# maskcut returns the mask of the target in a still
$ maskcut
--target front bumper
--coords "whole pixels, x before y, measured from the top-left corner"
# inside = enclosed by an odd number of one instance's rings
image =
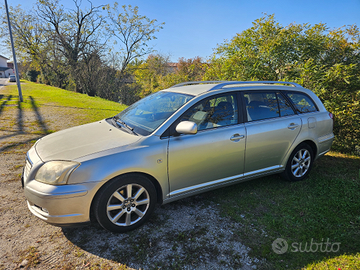
[[[85,223],[90,222],[90,212],[91,204],[94,194],[93,190],[96,190],[97,183],[89,183],[78,185],[71,185],[55,186],[42,183],[33,180],[26,183],[24,189],[25,195],[28,201],[27,204],[29,209],[34,215],[48,223],[58,226],[67,226],[80,223]]]
[[[42,166],[43,162],[37,154],[33,146],[28,152],[22,178],[22,183],[29,210],[37,217],[50,224],[60,226],[79,225],[90,221],[90,211],[92,201],[98,189],[101,185],[101,182],[88,182],[80,184],[58,185],[60,186],[51,185],[39,182],[34,180],[37,170]]]

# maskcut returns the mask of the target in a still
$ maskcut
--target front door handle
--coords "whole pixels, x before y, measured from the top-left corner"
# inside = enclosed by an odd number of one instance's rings
[[[238,134],[234,134],[230,139],[232,141],[237,142],[244,138],[246,136]]]
[[[293,123],[291,123],[288,127],[288,129],[294,130],[295,129],[300,125]]]

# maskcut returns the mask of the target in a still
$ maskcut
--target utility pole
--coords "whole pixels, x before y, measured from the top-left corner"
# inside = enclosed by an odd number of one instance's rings
[[[11,42],[13,58],[15,71],[16,80],[19,94],[19,98],[20,102],[23,102],[23,98],[21,88],[20,81],[17,64],[15,52],[13,40],[11,26],[8,9],[7,0],[5,0],[5,4],[7,16],[9,31]]]

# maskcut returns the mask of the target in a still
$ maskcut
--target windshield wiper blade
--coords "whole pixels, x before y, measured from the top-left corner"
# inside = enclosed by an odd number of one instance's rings
[[[116,122],[119,123],[124,126],[128,129],[132,131],[133,131],[133,128],[126,124],[126,123],[119,119],[115,119]]]
[[[134,133],[134,128],[133,128],[128,125],[123,121],[115,117],[112,118],[113,120],[118,126],[123,127],[124,127],[129,130],[135,135],[139,135],[135,132]]]

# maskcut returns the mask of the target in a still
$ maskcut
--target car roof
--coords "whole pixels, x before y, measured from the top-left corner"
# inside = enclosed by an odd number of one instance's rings
[[[246,88],[250,90],[255,90],[267,89],[271,88],[291,90],[297,90],[301,89],[303,91],[306,89],[295,83],[290,82],[272,81],[198,81],[196,82],[188,82],[175,85],[162,91],[168,91],[180,93],[185,94],[195,95],[196,96],[206,92],[223,89],[242,89]]]
[[[180,93],[185,94],[195,95],[196,96],[201,94],[202,93],[210,91],[216,84],[200,84],[196,85],[175,86],[173,86],[167,89],[162,90],[164,91],[168,91]]]

